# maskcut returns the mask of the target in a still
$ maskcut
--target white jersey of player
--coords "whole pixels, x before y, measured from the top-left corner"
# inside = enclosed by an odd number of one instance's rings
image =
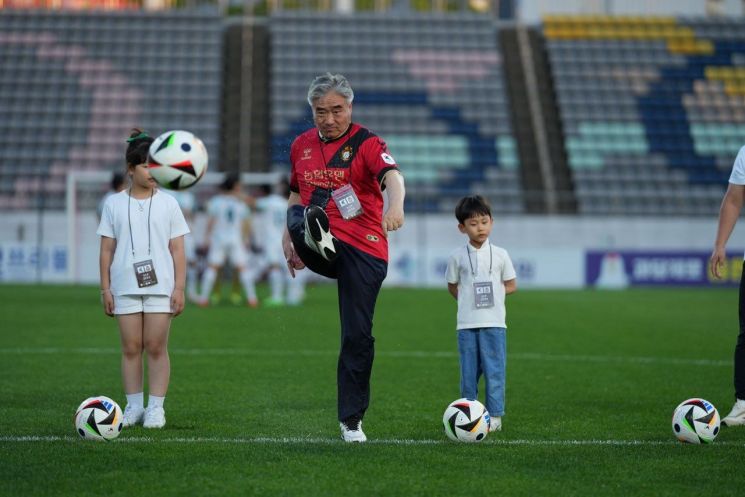
[[[211,243],[242,243],[243,239],[243,231],[244,221],[249,217],[250,211],[247,205],[243,201],[232,195],[221,194],[212,198],[208,204],[207,213],[215,220],[211,234]]]
[[[191,229],[192,217],[196,207],[196,200],[194,194],[189,191],[173,191],[169,190],[168,193],[172,195],[177,201]],[[193,233],[189,233],[184,238],[184,248],[187,261],[192,261],[196,260],[196,245]]]
[[[208,203],[207,212],[214,221],[211,233],[208,260],[209,264],[220,266],[224,264],[226,257],[233,264],[240,267],[246,266],[248,255],[243,242],[243,225],[250,215],[250,209],[243,201],[232,195],[221,194],[212,198]]]
[[[269,264],[284,264],[284,257],[282,249],[282,239],[286,224],[287,200],[281,196],[276,194],[272,194],[256,200],[256,206],[260,213],[260,220],[256,223],[258,241],[263,250],[264,256],[264,260]]]

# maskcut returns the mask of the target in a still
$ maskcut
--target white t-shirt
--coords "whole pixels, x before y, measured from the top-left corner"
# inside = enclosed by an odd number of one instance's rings
[[[108,190],[110,191],[106,192],[99,202],[97,206],[97,214],[99,219],[101,218],[106,200],[112,195],[118,193],[112,190]]]
[[[215,219],[211,234],[211,244],[215,245],[232,244],[242,244],[243,240],[243,228],[244,220],[248,218],[250,214],[250,210],[247,205],[243,201],[232,195],[224,194],[219,194],[212,198],[208,203],[207,210],[208,215]]]
[[[140,200],[130,198],[126,190],[109,197],[105,202],[101,220],[97,231],[98,235],[115,239],[117,243],[110,271],[112,295],[161,295],[170,296],[173,292],[175,282],[173,261],[168,246],[170,240],[190,232],[177,201],[173,197],[157,189],[151,199]],[[152,259],[153,265],[158,283],[144,288],[139,288],[135,274],[134,263]],[[149,236],[148,232],[148,211],[150,211]],[[150,254],[148,254],[148,237],[150,237]],[[134,243],[135,254],[132,253],[132,239]]]
[[[193,221],[193,216],[196,209],[196,202],[195,195],[190,191],[179,191],[169,190],[168,194],[174,197],[178,203],[181,210],[185,217],[188,218],[187,225]],[[196,249],[196,244],[193,233],[187,233],[184,238],[184,249],[187,262],[193,263],[197,260]]]
[[[734,162],[729,182],[736,185],[745,185],[745,145],[739,151]]]
[[[195,197],[193,193],[189,191],[169,191],[168,194],[174,197],[177,201],[182,211],[182,212],[193,213],[196,209],[196,201]]]
[[[503,282],[516,278],[516,273],[511,260],[506,250],[493,245],[487,240],[478,250],[469,243],[457,249],[449,256],[446,277],[448,283],[458,285],[458,296],[457,329],[496,327],[506,327],[505,290]],[[474,282],[485,282],[491,280],[493,287],[494,307],[476,309],[474,290]]]

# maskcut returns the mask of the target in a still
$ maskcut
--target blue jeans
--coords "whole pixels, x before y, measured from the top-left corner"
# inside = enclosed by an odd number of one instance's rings
[[[460,393],[462,397],[474,400],[478,398],[478,381],[483,372],[485,379],[486,401],[484,405],[491,416],[504,416],[505,381],[506,371],[506,329],[499,327],[494,328],[484,328],[462,329],[458,330],[458,346],[460,357],[461,378]]]

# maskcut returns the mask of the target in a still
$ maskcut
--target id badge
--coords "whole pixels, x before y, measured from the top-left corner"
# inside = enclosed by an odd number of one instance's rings
[[[491,281],[485,282],[473,282],[474,287],[475,305],[477,309],[488,308],[493,307],[495,304],[493,289],[493,285]]]
[[[348,220],[356,217],[363,213],[363,209],[359,200],[350,184],[346,184],[332,192],[332,197],[344,220]]]
[[[136,277],[139,288],[151,286],[158,283],[152,260],[141,261],[133,264]]]

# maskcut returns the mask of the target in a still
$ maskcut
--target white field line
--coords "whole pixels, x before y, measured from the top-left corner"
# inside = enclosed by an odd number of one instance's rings
[[[698,359],[687,358],[616,356],[529,353],[508,353],[508,359],[517,360],[606,363],[623,364],[678,365],[732,367],[732,360]],[[328,356],[335,357],[339,351],[329,350],[276,350],[254,349],[200,348],[172,348],[168,351],[173,355],[257,356],[280,356],[284,357],[311,356]],[[120,350],[116,348],[72,348],[50,347],[24,347],[20,348],[0,348],[0,355],[66,354],[89,354],[93,355],[104,354],[119,354]],[[443,351],[376,351],[376,357],[402,358],[406,359],[419,358],[423,359],[458,358],[457,352]]]
[[[165,438],[161,439],[146,437],[124,437],[112,441],[112,443],[175,444],[203,444],[298,445],[306,444],[315,445],[344,445],[343,441],[339,438],[301,437],[265,437],[231,438],[208,437],[200,438]],[[637,446],[641,447],[682,445],[674,440],[661,441],[649,440],[533,440],[489,440],[481,443],[484,445],[525,446],[557,446],[561,447],[584,446]],[[78,437],[68,436],[0,436],[0,443],[33,443],[74,442],[86,443]],[[408,446],[429,445],[455,445],[455,443],[444,439],[370,439],[367,443],[373,445],[404,445]],[[745,442],[714,442],[718,446],[745,446]]]

